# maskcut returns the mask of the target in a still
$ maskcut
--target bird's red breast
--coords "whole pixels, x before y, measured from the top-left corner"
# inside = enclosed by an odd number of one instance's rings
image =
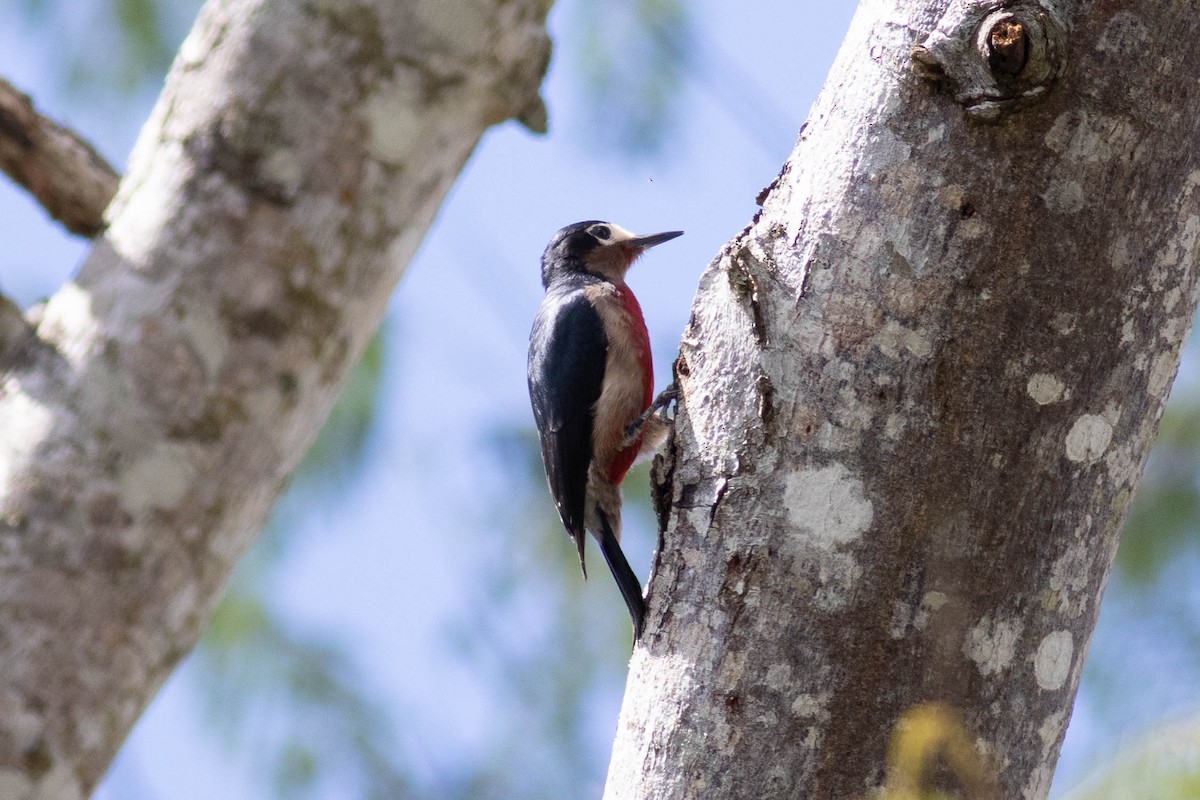
[[[616,290],[622,306],[629,319],[629,336],[641,372],[643,396],[640,413],[649,407],[653,400],[653,370],[652,355],[648,332],[640,305],[632,291],[627,285],[622,285]],[[620,483],[638,455],[642,442],[640,435],[635,442],[617,454],[609,466],[608,477],[613,483]],[[635,417],[627,421],[627,424],[634,422]]]

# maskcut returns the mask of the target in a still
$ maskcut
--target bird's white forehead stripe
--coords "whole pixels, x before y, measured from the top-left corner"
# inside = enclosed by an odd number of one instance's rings
[[[635,238],[636,234],[633,233],[613,223],[606,223],[611,230],[611,241],[615,243]]]

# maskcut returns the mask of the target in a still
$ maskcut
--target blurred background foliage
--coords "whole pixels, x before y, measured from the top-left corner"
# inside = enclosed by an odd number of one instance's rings
[[[661,152],[672,132],[669,122],[679,97],[682,81],[695,64],[691,57],[689,14],[686,4],[673,0],[628,0],[613,2],[594,0],[583,5],[578,30],[571,32],[576,41],[565,44],[579,61],[588,111],[585,117],[588,129],[614,154],[653,157]]]
[[[1200,797],[1200,725],[1193,721],[1160,726],[1125,747],[1112,762],[1097,770],[1095,774],[1064,796],[1063,800],[1178,800]]]
[[[208,732],[226,752],[254,762],[255,797],[472,798],[564,798],[593,796],[604,777],[611,719],[598,719],[597,698],[621,692],[629,643],[628,625],[617,598],[604,608],[595,607],[596,586],[582,592],[572,549],[550,513],[531,427],[494,426],[475,444],[485,463],[466,481],[493,501],[489,518],[462,520],[463,556],[486,564],[439,629],[444,658],[459,660],[492,688],[487,725],[464,721],[475,732],[470,746],[439,762],[424,739],[422,712],[379,700],[385,691],[355,657],[351,641],[298,623],[278,599],[289,553],[300,544],[302,521],[339,506],[343,490],[369,462],[385,371],[401,369],[389,345],[398,332],[387,328],[375,337],[258,543],[240,563],[201,643],[179,673],[202,707]],[[1197,347],[1190,346],[1122,542],[1085,671],[1073,726],[1086,726],[1098,743],[1063,759],[1070,783],[1096,763],[1105,766],[1075,788],[1058,782],[1055,793],[1072,800],[1200,798],[1200,738],[1196,705],[1200,692],[1200,482],[1200,393],[1196,389]],[[581,107],[572,132],[597,159],[669,160],[680,133],[682,86],[691,81],[764,147],[780,148],[768,131],[797,130],[785,111],[791,99],[767,96],[721,52],[721,42],[694,24],[694,7],[680,0],[579,0],[556,46]],[[103,106],[155,91],[200,4],[195,0],[0,0],[25,35],[47,43],[45,68],[68,96]],[[102,790],[117,798],[151,798],[150,790],[118,768]],[[633,528],[654,529],[643,488],[627,491]],[[420,607],[396,609],[397,619],[428,613]],[[420,487],[421,467],[414,463],[405,475]],[[646,486],[644,466],[626,485]]]
[[[50,62],[58,81],[71,90],[80,93],[114,89],[126,94],[161,80],[200,5],[199,0],[7,0],[27,30],[52,42],[59,57]]]

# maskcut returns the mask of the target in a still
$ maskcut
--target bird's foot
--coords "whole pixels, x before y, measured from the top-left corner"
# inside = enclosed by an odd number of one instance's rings
[[[673,381],[665,388],[659,394],[650,406],[650,412],[664,410],[672,403],[677,401],[680,391],[677,383]]]
[[[679,393],[678,385],[673,382],[660,393],[646,410],[636,419],[626,427],[622,444],[622,448],[633,446],[641,435],[647,423],[652,417],[657,416],[669,425],[670,419],[662,413],[671,403],[677,400]]]

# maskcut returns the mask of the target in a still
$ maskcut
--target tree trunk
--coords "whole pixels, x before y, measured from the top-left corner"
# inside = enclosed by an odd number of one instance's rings
[[[318,428],[344,376],[378,324],[392,289],[451,183],[486,127],[515,115],[536,128],[545,122],[537,90],[548,59],[544,0],[299,3],[288,0],[211,0],[185,43],[108,215],[110,225],[78,273],[23,331],[6,315],[0,395],[0,798],[78,798],[90,793],[145,704],[181,656],[190,649],[234,562],[260,529],[272,502]]]
[[[856,798],[883,784],[889,737],[900,714],[926,700],[957,707],[1006,798],[1043,798],[1047,792],[1121,525],[1154,435],[1196,304],[1200,195],[1196,110],[1200,105],[1200,15],[1194,3],[1065,1],[990,3],[865,0],[800,140],[752,224],[705,271],[677,366],[683,396],[661,490],[671,502],[650,595],[647,631],[634,655],[606,793],[608,798]]]

